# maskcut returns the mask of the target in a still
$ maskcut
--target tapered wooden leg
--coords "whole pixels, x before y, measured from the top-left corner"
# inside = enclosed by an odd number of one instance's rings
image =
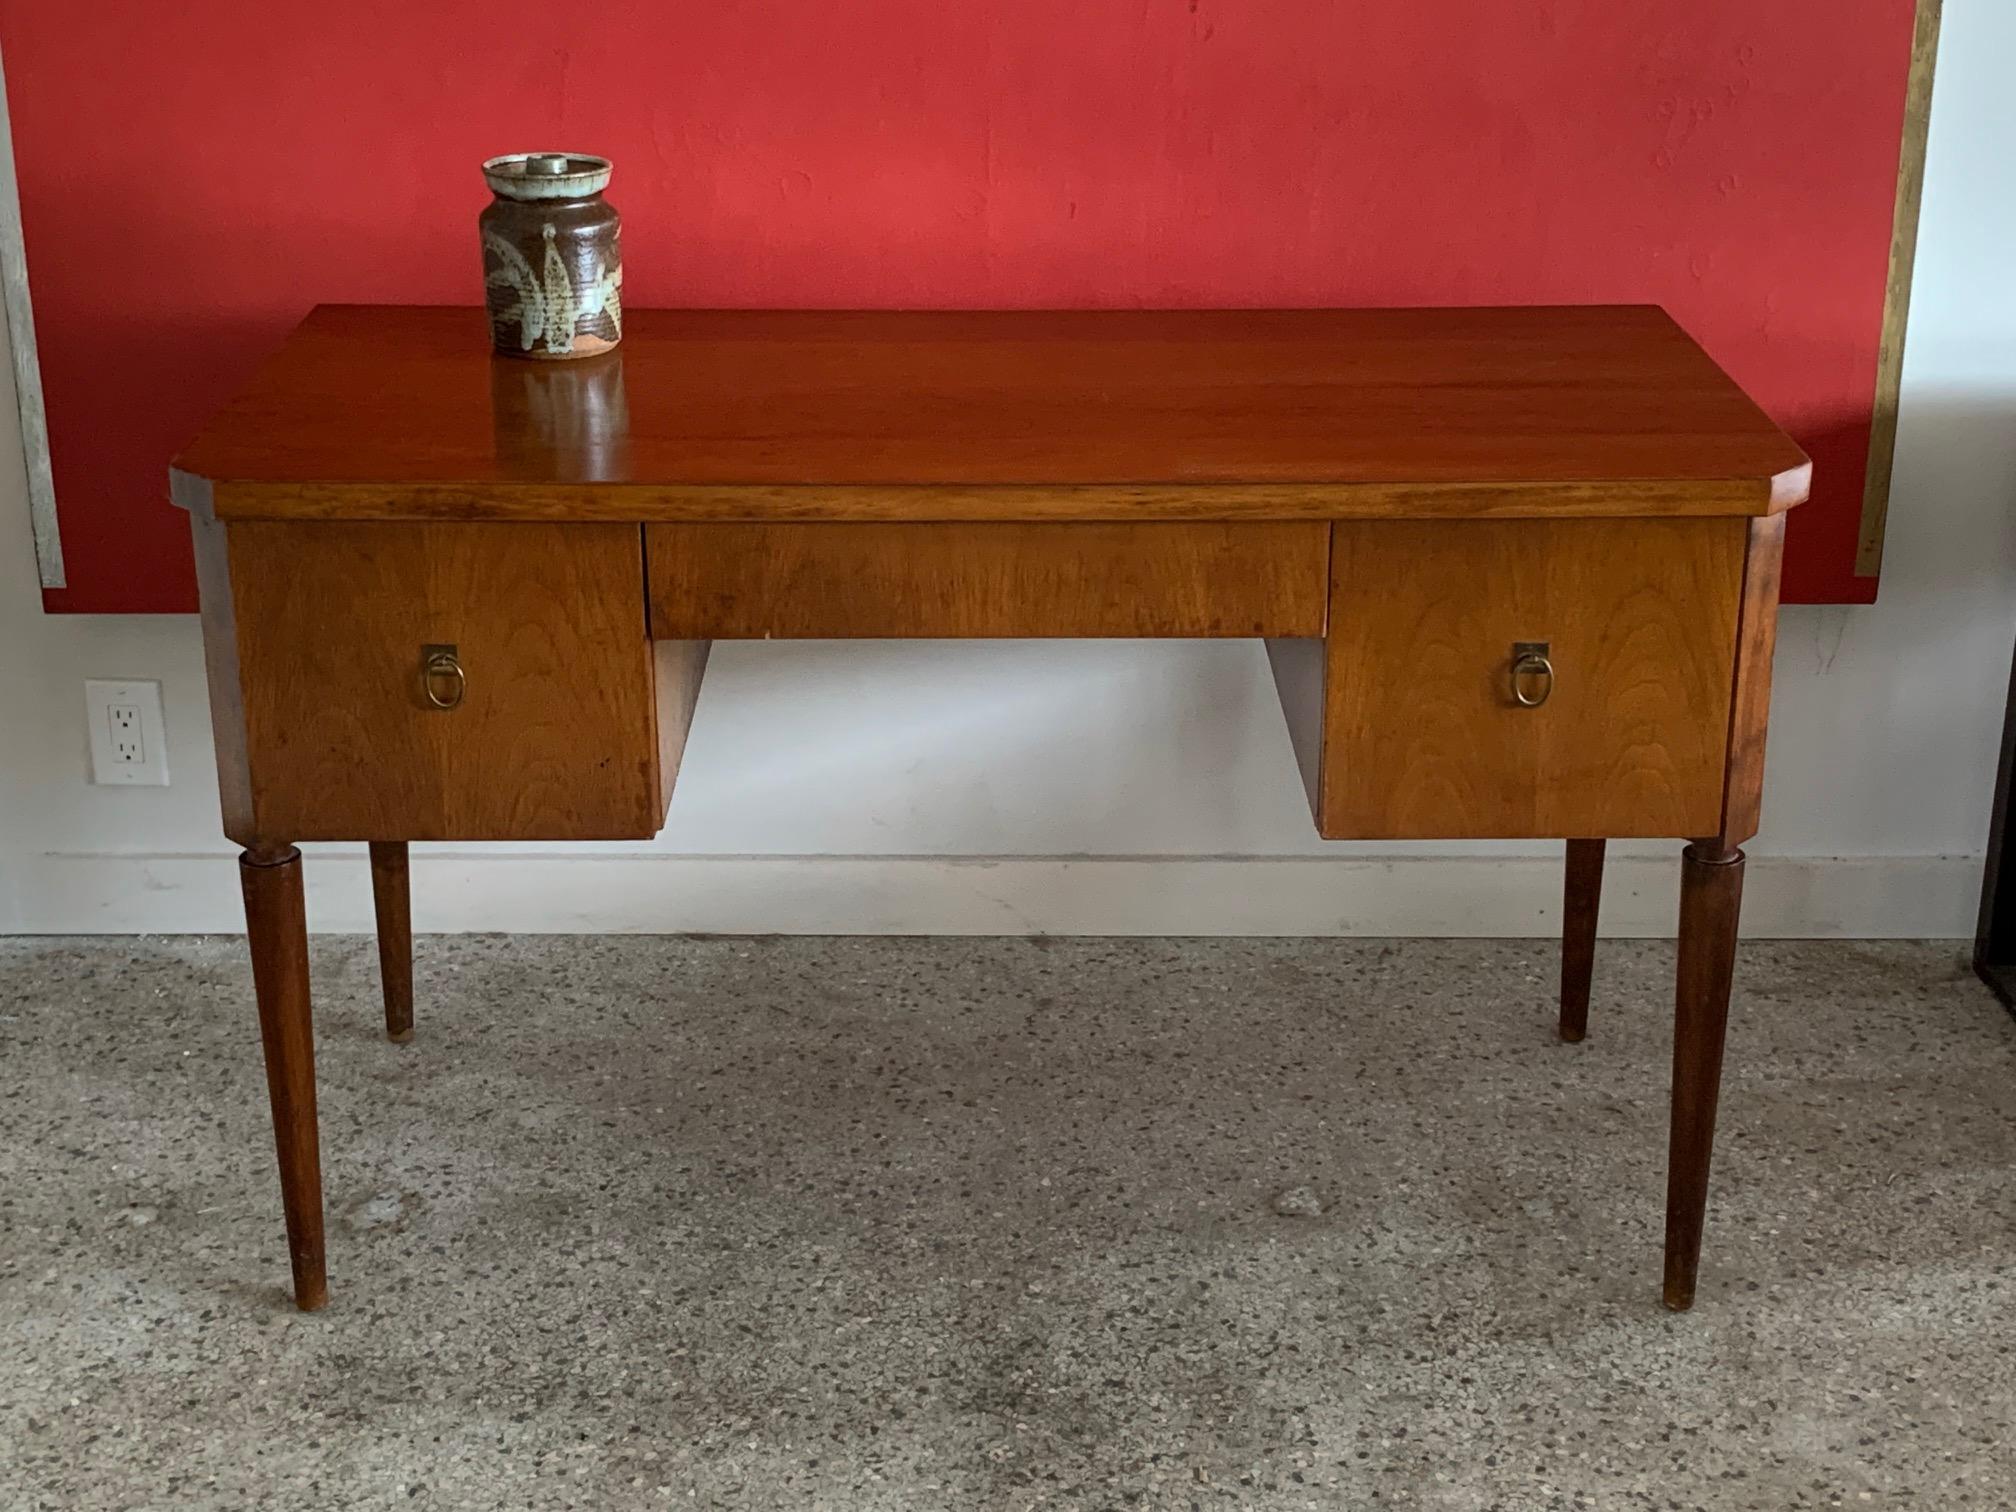
[[[371,842],[369,846],[387,1037],[396,1043],[408,1043],[413,1037],[412,954],[408,848],[406,842]]]
[[[1684,854],[1679,930],[1671,1125],[1665,1251],[1664,1302],[1672,1310],[1685,1310],[1694,1303],[1739,918],[1744,859],[1741,851],[1697,841]]]
[[[296,1305],[305,1312],[320,1309],[327,1301],[322,1200],[306,931],[300,855],[292,846],[245,852],[241,857],[241,879],[281,1183]]]
[[[1602,839],[1570,839],[1566,843],[1559,1033],[1562,1041],[1581,1042],[1586,1033],[1606,844]]]

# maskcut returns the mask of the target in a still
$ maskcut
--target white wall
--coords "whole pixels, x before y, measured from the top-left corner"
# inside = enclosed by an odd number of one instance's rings
[[[1327,847],[1313,838],[1262,654],[1252,643],[1054,643],[729,645],[717,647],[669,828],[655,843],[625,847],[416,848],[417,923],[424,928],[1173,932],[1517,933],[1552,929],[1558,882],[1553,847]],[[1947,0],[1882,601],[1873,608],[1787,609],[1781,628],[1763,834],[1753,847],[1746,923],[1753,934],[1970,934],[2016,616],[2016,103],[2016,9],[1999,0]],[[40,614],[12,394],[0,400],[0,788],[0,931],[237,929],[235,869],[218,831],[198,631],[193,618],[61,618]],[[80,702],[86,677],[159,678],[165,684],[173,786],[164,790],[89,787]],[[1671,928],[1675,847],[1641,847],[1613,861],[1605,929],[1638,934]],[[317,928],[368,927],[368,889],[354,849],[310,847],[311,913]]]

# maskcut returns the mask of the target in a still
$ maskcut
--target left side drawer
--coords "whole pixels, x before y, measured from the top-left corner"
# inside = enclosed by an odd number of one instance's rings
[[[198,553],[227,832],[245,844],[324,839],[580,839],[649,837],[663,820],[650,651],[643,604],[641,530],[626,524],[448,524],[208,521],[198,523]],[[438,659],[431,682],[422,675],[428,647]]]

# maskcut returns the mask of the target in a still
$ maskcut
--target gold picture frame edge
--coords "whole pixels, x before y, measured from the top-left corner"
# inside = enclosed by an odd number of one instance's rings
[[[1881,329],[1869,452],[1853,575],[1873,579],[1881,570],[1896,450],[1903,361],[1920,222],[1937,50],[1943,12],[1943,0],[1917,0],[1894,208],[1889,267]]]

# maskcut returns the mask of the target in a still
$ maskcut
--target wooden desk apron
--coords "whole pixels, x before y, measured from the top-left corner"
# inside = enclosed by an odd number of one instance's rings
[[[633,312],[618,352],[571,365],[491,359],[479,310],[321,307],[174,465],[173,495],[193,516],[226,833],[239,843],[299,1303],[326,1297],[298,840],[372,841],[390,1031],[411,1037],[407,841],[647,838],[662,824],[712,638],[1231,635],[1265,639],[1318,830],[1329,839],[1560,837],[1570,842],[1561,1029],[1582,1034],[1605,838],[1686,837],[1665,1300],[1685,1308],[1693,1296],[1745,841],[1756,831],[1784,511],[1806,497],[1805,457],[1660,310],[1640,307],[1414,311],[1011,313]]]

